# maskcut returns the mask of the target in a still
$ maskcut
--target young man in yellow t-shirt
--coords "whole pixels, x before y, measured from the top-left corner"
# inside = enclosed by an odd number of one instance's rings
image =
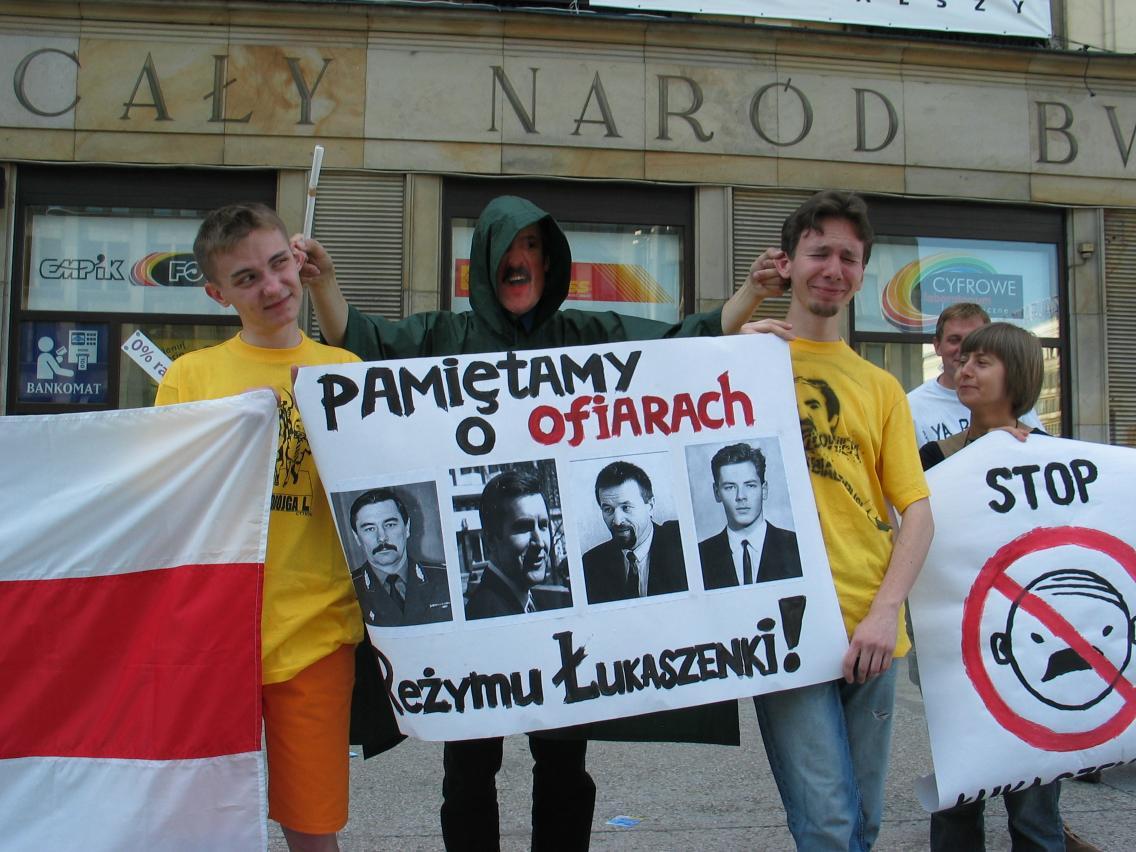
[[[790,305],[785,321],[766,319],[752,324],[745,330],[769,332],[789,340],[803,440],[824,541],[850,645],[843,661],[843,679],[754,698],[763,739],[798,849],[865,850],[874,846],[880,827],[895,688],[892,658],[906,653],[909,645],[900,612],[930,546],[933,523],[906,396],[895,378],[861,358],[840,339],[841,316],[861,286],[874,237],[864,201],[852,193],[829,191],[812,196],[783,223],[781,251],[768,252],[754,264],[754,271],[772,262],[789,288]],[[766,297],[783,293],[753,274],[744,286],[750,312]],[[888,504],[903,518],[898,533],[890,526]]]
[[[234,307],[241,320],[241,332],[222,344],[186,354],[172,363],[157,392],[157,405],[217,398],[271,386],[280,397],[279,438],[265,566],[262,630],[262,692],[268,771],[269,817],[280,822],[290,850],[338,850],[336,834],[348,820],[348,732],[354,672],[354,647],[364,635],[360,611],[291,389],[291,366],[358,361],[351,353],[312,341],[299,329],[301,259],[291,249],[285,226],[274,211],[261,204],[235,204],[211,212],[201,225],[193,247],[196,259],[206,279],[205,292],[220,305]]]

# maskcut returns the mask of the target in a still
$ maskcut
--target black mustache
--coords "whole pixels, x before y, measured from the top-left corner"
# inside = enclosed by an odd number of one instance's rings
[[[374,548],[372,549],[371,554],[374,555],[384,550],[388,550],[397,551],[397,548],[393,545],[389,543],[384,542],[379,544]]]
[[[1062,675],[1077,671],[1091,670],[1089,663],[1079,654],[1071,648],[1066,648],[1051,655],[1042,682],[1048,682]],[[1094,645],[1094,650],[1100,651]]]

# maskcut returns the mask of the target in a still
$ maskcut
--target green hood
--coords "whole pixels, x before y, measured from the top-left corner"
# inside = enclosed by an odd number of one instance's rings
[[[535,223],[540,223],[545,256],[549,262],[543,294],[533,312],[533,329],[539,328],[558,311],[568,294],[571,271],[571,254],[567,239],[553,218],[531,202],[515,196],[501,196],[492,200],[481,213],[472,240],[469,275],[471,309],[498,334],[508,334],[515,326],[515,320],[501,305],[496,294],[496,272],[503,256],[519,231]]]

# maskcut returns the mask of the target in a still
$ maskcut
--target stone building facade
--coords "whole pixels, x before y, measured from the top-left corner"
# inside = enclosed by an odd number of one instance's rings
[[[882,240],[846,333],[852,343],[912,387],[934,370],[926,324],[949,300],[972,296],[1033,329],[1045,340],[1048,367],[1042,414],[1051,430],[1082,438],[1136,444],[1136,368],[1130,366],[1136,320],[1136,62],[1128,55],[941,34],[606,13],[356,2],[39,2],[0,2],[0,166],[3,170],[0,412],[10,414],[149,404],[153,381],[118,349],[137,329],[171,355],[230,334],[233,319],[195,300],[184,242],[205,208],[244,196],[273,202],[297,230],[302,220],[314,144],[325,147],[314,233],[332,249],[351,301],[390,315],[462,304],[461,275],[469,226],[485,200],[504,191],[531,196],[567,224],[581,267],[578,297],[605,305],[672,317],[721,302],[798,201],[821,187],[851,188],[868,196]],[[638,287],[612,289],[605,274]]]

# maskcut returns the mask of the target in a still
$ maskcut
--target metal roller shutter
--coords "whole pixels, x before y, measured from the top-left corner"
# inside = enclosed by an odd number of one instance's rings
[[[733,280],[736,286],[748,275],[750,264],[767,248],[780,246],[781,227],[785,219],[812,194],[806,192],[755,191],[734,189],[733,195],[732,217],[733,221]],[[785,317],[786,301],[778,299],[765,301],[754,314],[756,318],[772,317],[779,319]]]
[[[367,313],[379,314],[390,319],[402,318],[404,310],[404,266],[405,176],[380,174],[371,172],[325,172],[321,174],[313,233],[333,257],[340,286],[349,303]],[[313,315],[308,319],[312,335],[318,335],[318,326]]]
[[[1110,443],[1136,447],[1136,211],[1106,210],[1104,217],[1105,241],[1105,289]]]

